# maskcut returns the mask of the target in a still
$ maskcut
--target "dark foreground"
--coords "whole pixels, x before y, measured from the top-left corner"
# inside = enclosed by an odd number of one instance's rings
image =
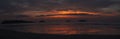
[[[41,34],[29,33],[19,32],[7,30],[0,29],[0,39],[120,39],[120,35],[59,35],[45,34]]]

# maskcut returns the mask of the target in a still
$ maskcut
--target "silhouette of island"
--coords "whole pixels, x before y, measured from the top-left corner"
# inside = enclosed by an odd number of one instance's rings
[[[5,20],[0,23],[2,24],[14,24],[25,23],[35,23],[31,21],[19,20]]]
[[[16,15],[18,16],[14,16],[18,18],[28,17],[30,16],[24,15]]]
[[[78,22],[87,22],[87,20],[78,20]]]
[[[46,22],[44,20],[40,20],[39,22]]]
[[[67,20],[64,22],[71,22],[71,20]]]

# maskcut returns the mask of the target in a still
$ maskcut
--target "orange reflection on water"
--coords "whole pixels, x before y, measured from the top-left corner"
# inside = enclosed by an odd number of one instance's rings
[[[54,27],[46,27],[45,31],[49,34],[64,34],[68,35],[73,34],[78,34],[78,31],[74,29],[76,28],[69,26],[56,26]]]
[[[94,33],[101,32],[104,30],[94,29],[90,29],[86,32],[90,33]]]
[[[77,34],[94,34],[101,33],[105,30],[99,29],[93,29],[88,27],[84,27],[83,25],[83,27],[79,26],[78,27],[72,26],[67,26],[65,25],[61,26],[57,25],[59,26],[50,26],[44,27],[44,31],[45,29],[44,33],[45,32],[48,34],[62,34],[66,35]]]
[[[44,34],[57,34],[66,35],[79,34],[119,34],[119,30],[117,29],[113,29],[115,28],[108,26],[110,27],[96,27],[92,26],[90,27],[87,25],[88,26],[84,25],[86,26],[82,25],[70,25],[72,24],[68,25],[63,25],[65,24],[61,25],[57,24],[59,25],[39,25],[35,26],[37,25],[33,26],[27,26],[23,28],[25,29],[23,29],[19,27],[18,30],[16,27],[14,30],[26,32],[30,32]]]

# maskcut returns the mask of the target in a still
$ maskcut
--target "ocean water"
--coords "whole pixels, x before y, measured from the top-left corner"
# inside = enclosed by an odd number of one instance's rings
[[[27,23],[23,24],[25,23],[19,24],[0,24],[0,29],[13,30],[13,31],[26,32],[34,33],[43,34],[61,34],[65,35],[76,34],[92,34],[107,35],[114,35],[118,34],[116,35],[120,34],[120,24],[119,22],[118,24],[119,20],[111,19],[111,17],[107,16],[109,17],[101,16],[65,16],[67,15],[63,16],[59,15],[61,16],[51,16],[41,17],[37,17],[33,19],[33,18],[29,20],[32,20],[36,22],[37,23]],[[86,22],[81,22],[78,20],[86,20]],[[46,22],[40,22],[41,20],[44,21]],[[71,21],[66,21],[66,20],[70,20]]]
[[[120,33],[120,25],[113,25],[109,24],[105,25],[99,24],[101,25],[89,24],[11,24],[13,25],[9,24],[3,25],[1,23],[0,28],[0,29],[13,30],[13,31],[26,32],[34,33],[43,34],[61,34],[65,35],[76,34],[92,34],[105,35],[119,35]]]

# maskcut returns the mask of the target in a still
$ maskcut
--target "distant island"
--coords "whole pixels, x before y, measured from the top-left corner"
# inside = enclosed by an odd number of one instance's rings
[[[87,22],[87,20],[78,20],[78,22]]]
[[[20,23],[36,23],[32,21],[26,21],[26,20],[4,20],[1,22],[1,24],[20,24]],[[78,21],[66,20],[64,22],[66,22],[69,23],[70,22],[71,23],[71,22],[87,22],[87,20],[77,20]],[[46,21],[44,20],[40,20],[39,23],[46,23]],[[52,22],[49,22],[49,23],[52,23]],[[54,22],[54,21],[53,22]]]
[[[87,20],[77,20],[77,22],[87,22]],[[67,20],[64,22],[72,22],[72,20]]]
[[[0,23],[2,24],[14,24],[25,23],[35,23],[31,21],[19,20],[5,20]]]

